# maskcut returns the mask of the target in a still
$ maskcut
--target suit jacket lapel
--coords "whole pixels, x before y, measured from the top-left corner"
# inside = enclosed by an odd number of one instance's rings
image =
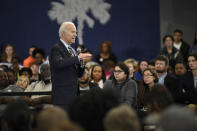
[[[60,41],[58,42],[60,43],[58,43],[61,51],[68,56],[71,56],[64,44]]]
[[[59,46],[61,51],[69,57],[72,57],[70,53],[68,51],[64,44],[63,44],[60,40],[58,44]],[[73,66],[77,72],[78,69],[78,65],[77,64],[73,64],[75,65]]]

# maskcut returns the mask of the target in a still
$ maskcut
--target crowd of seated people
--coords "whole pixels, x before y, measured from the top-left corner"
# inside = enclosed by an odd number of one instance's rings
[[[82,45],[75,46],[78,51],[80,47],[80,52],[84,52],[92,54],[92,57],[84,61],[85,66],[85,70],[83,75],[78,81],[80,95],[75,98],[71,103],[67,111],[66,120],[59,123],[55,124],[51,128],[47,127],[38,127],[42,125],[36,125],[37,128],[41,128],[49,130],[64,130],[68,128],[78,131],[87,130],[87,131],[104,130],[110,131],[111,130],[123,131],[129,129],[137,131],[142,130],[150,130],[152,124],[154,128],[159,127],[166,131],[163,127],[165,119],[162,113],[173,104],[181,104],[181,106],[185,106],[192,107],[195,113],[197,109],[197,50],[197,33],[195,33],[194,41],[191,45],[191,47],[182,39],[183,33],[181,30],[177,29],[173,32],[173,35],[167,35],[163,37],[163,45],[160,51],[156,57],[152,59],[135,60],[134,58],[129,58],[123,61],[124,62],[119,61],[112,49],[112,43],[109,41],[104,41],[98,46],[99,54],[94,54]],[[16,95],[12,96],[0,95],[0,118],[3,119],[4,111],[9,108],[8,104],[19,100],[33,109],[37,109],[48,108],[49,104],[51,104],[51,95],[41,95],[31,94],[25,95],[25,93],[38,92],[50,92],[52,89],[50,65],[45,57],[45,53],[43,49],[32,46],[29,49],[29,55],[22,62],[12,44],[7,44],[1,53],[0,72],[0,93],[11,93],[24,92],[24,95]],[[5,121],[8,126],[2,125],[4,128],[8,128],[10,131],[15,129]],[[27,126],[25,130],[30,130],[34,127]],[[121,120],[128,121],[123,124]],[[106,115],[111,108],[113,110]],[[130,120],[137,122],[133,123],[128,120]],[[44,115],[40,117],[48,117]],[[27,122],[30,124],[31,120]],[[127,116],[124,118],[120,117]],[[17,114],[21,115],[25,114]]]

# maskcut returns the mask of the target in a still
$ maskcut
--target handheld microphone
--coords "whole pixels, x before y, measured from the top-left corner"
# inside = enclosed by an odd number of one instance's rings
[[[80,60],[80,67],[83,68],[85,67],[85,62],[82,60]],[[77,54],[78,56],[81,52],[82,54],[82,49],[81,48],[77,48]]]

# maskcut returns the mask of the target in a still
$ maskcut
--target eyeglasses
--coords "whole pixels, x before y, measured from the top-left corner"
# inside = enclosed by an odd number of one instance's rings
[[[124,71],[118,70],[114,70],[113,73],[118,73],[118,74]]]

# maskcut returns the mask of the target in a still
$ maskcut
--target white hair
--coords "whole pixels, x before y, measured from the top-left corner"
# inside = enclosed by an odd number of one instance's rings
[[[75,26],[73,22],[63,22],[60,27],[59,30],[59,37],[61,38],[63,32],[67,30],[66,29],[67,25],[73,24],[71,25]]]

